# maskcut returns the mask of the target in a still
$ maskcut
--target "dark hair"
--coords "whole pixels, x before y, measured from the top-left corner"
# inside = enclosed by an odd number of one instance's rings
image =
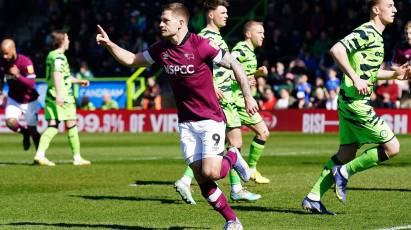
[[[379,3],[381,1],[379,0],[366,0],[367,10],[368,8],[369,12],[371,12],[373,7]]]
[[[188,23],[190,16],[190,14],[188,10],[184,4],[177,2],[173,2],[175,3],[170,3],[163,6],[163,11],[168,10],[172,11],[173,14],[175,14],[179,15],[183,17],[187,20],[187,24]]]
[[[244,35],[247,31],[249,31],[251,27],[255,25],[259,25],[263,26],[263,23],[258,21],[251,20],[247,22],[246,22],[243,27],[243,31]]]
[[[51,33],[52,45],[53,48],[56,49],[60,47],[64,41],[66,33],[67,32],[62,31],[58,30],[60,31],[54,31]]]
[[[211,10],[215,10],[217,7],[221,5],[221,6],[228,7],[229,5],[229,1],[227,0],[205,0],[203,3],[203,8],[207,11]]]

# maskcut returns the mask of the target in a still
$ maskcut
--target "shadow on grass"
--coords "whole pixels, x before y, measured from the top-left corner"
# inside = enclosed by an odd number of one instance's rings
[[[28,166],[33,166],[35,165],[32,161],[28,162],[30,161],[15,162],[9,161],[11,162],[0,162],[0,166],[11,166],[15,165]]]
[[[45,227],[62,228],[95,228],[116,229],[132,230],[141,229],[146,230],[156,229],[173,230],[194,229],[203,229],[205,228],[191,227],[180,227],[158,228],[152,228],[137,226],[118,225],[116,224],[92,224],[70,223],[48,223],[28,222],[18,222],[14,223],[5,224],[2,226],[41,226]]]
[[[362,191],[379,191],[396,192],[411,192],[411,189],[399,188],[367,188],[351,187],[347,187],[347,190]]]
[[[112,200],[131,201],[158,201],[162,203],[163,204],[178,204],[179,202],[178,200],[159,198],[146,198],[130,196],[126,197],[116,196],[98,196],[78,195],[69,195],[72,197],[76,197],[85,199],[90,200]]]
[[[134,183],[131,184],[137,186],[152,185],[174,185],[174,181],[138,181],[138,180]]]
[[[251,206],[242,206],[235,205],[231,206],[233,209],[243,211],[248,211],[267,212],[288,213],[290,213],[302,215],[308,215],[306,214],[313,215],[310,213],[306,212],[306,211],[293,208],[274,207],[269,207]]]

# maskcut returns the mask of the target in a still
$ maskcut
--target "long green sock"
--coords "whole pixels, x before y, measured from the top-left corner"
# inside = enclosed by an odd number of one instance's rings
[[[388,160],[389,158],[382,147],[378,146],[379,147],[375,147],[365,150],[363,154],[346,164],[345,166],[347,170],[349,176],[351,176],[358,172],[360,172],[375,166],[384,161]]]
[[[240,178],[238,174],[235,170],[231,169],[229,172],[229,177],[231,186],[232,185],[241,184]]]
[[[77,126],[73,126],[73,127],[68,128],[68,136],[67,134],[69,144],[71,148],[73,155],[80,154],[80,143],[78,133]]]
[[[186,176],[192,179],[194,176],[192,169],[188,166],[187,166],[184,172],[184,176]]]
[[[58,132],[58,129],[54,127],[48,127],[43,133],[41,136],[38,148],[38,151],[40,151],[44,153],[48,148],[50,143],[54,137]]]
[[[264,147],[265,141],[258,139],[255,137],[253,141],[250,146],[250,150],[248,160],[248,162],[247,162],[250,167],[255,168],[259,159],[260,158],[265,146]]]
[[[342,165],[342,164],[335,155],[331,158],[331,159],[327,161],[318,179],[312,188],[310,192],[311,193],[316,195],[320,197],[321,198],[325,193],[325,192],[329,190],[334,183],[334,181],[333,177],[331,173],[331,169],[336,165]]]

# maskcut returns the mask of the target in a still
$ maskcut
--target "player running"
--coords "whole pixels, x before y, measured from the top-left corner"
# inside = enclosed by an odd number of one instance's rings
[[[0,59],[0,96],[2,95],[4,79],[8,81],[9,89],[5,113],[7,127],[15,132],[20,132],[23,136],[23,149],[27,151],[30,147],[30,135],[37,150],[40,138],[40,135],[37,130],[38,114],[38,104],[37,99],[39,95],[35,88],[35,82],[36,76],[32,62],[29,58],[16,52],[15,42],[11,39],[4,39],[1,44],[1,50],[2,56]],[[19,118],[24,117],[25,124],[21,123]]]
[[[45,153],[48,148],[50,143],[58,132],[58,126],[60,122],[64,122],[67,130],[68,139],[73,155],[73,166],[91,165],[90,161],[83,159],[80,154],[80,144],[77,127],[76,106],[75,99],[73,95],[72,86],[73,83],[88,86],[90,81],[86,80],[80,80],[71,76],[69,65],[66,57],[64,53],[68,50],[70,41],[67,33],[60,31],[54,31],[51,35],[53,51],[49,52],[46,62],[46,79],[48,82],[45,110],[45,118],[48,122],[48,127],[41,136],[39,147],[34,158],[34,162],[37,164],[47,166],[55,166],[55,163],[49,160],[45,157]]]
[[[239,136],[232,137],[228,135],[234,127],[239,129],[241,125],[239,111],[234,109],[234,97],[232,89],[232,82],[235,82],[237,89],[241,92],[239,87],[233,76],[233,71],[218,65],[213,65],[213,75],[214,87],[221,106],[227,120],[227,125],[226,134],[229,146],[232,146],[241,149],[241,130]],[[220,29],[226,25],[228,16],[227,9],[229,5],[227,0],[210,0],[204,2],[204,7],[206,10],[207,26],[200,31],[199,35],[209,40],[215,45],[226,52],[229,52],[229,48],[220,33]],[[234,169],[229,171],[229,176],[231,187],[231,192],[230,196],[233,201],[255,201],[261,198],[261,195],[249,192],[242,186],[240,178]],[[175,182],[175,188],[185,202],[189,204],[196,204],[191,192],[191,184],[193,176],[193,173],[189,166],[187,167],[182,177]],[[243,112],[249,116],[244,107]],[[241,98],[242,102],[238,102],[244,104],[244,98]],[[235,140],[234,138],[239,138],[239,140]]]
[[[230,169],[235,168],[244,181],[248,181],[250,176],[248,166],[237,149],[232,147],[223,157],[225,134],[225,128],[224,115],[219,104],[214,90],[212,78],[212,62],[217,63],[228,68],[232,68],[245,96],[247,111],[252,114],[258,112],[258,107],[251,95],[246,74],[239,63],[233,59],[229,53],[213,47],[208,40],[188,32],[189,12],[182,3],[170,3],[163,8],[160,25],[161,35],[164,40],[154,43],[148,50],[135,54],[121,48],[111,41],[103,29],[98,25],[97,43],[105,47],[117,61],[126,66],[135,67],[148,66],[155,63],[162,66],[171,85],[175,98],[178,111],[180,141],[184,159],[189,164],[200,187],[202,194],[214,209],[218,211],[226,220],[225,229],[236,227],[242,230],[242,226],[234,212],[229,205],[225,196],[214,181],[225,177]]]
[[[379,69],[384,59],[384,47],[382,33],[387,25],[392,23],[397,11],[392,0],[368,0],[367,4],[370,14],[370,21],[363,24],[333,46],[330,51],[334,59],[344,73],[343,79],[338,99],[339,127],[339,137],[340,147],[336,154],[327,162],[319,178],[308,195],[302,201],[303,208],[313,213],[328,214],[335,214],[326,209],[320,200],[326,191],[335,183],[335,192],[339,201],[346,202],[346,188],[348,179],[356,173],[363,171],[379,164],[399,154],[400,146],[398,140],[383,119],[379,117],[369,103],[373,87],[377,80],[397,79],[402,80],[409,79],[411,72],[411,67],[406,64],[393,71]],[[357,158],[355,153],[363,144],[379,144],[366,150]]]

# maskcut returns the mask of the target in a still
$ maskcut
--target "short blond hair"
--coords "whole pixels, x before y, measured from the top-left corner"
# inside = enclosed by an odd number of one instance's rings
[[[245,36],[246,32],[250,31],[251,27],[256,25],[260,25],[263,26],[263,23],[258,21],[251,20],[247,22],[246,22],[243,27],[243,32]]]

